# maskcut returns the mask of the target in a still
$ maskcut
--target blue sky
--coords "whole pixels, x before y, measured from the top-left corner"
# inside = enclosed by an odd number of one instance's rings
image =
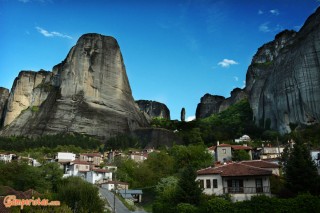
[[[232,89],[236,87],[243,87],[247,68],[258,48],[263,44],[274,39],[275,35],[285,29],[299,30],[308,16],[312,14],[320,4],[319,0],[193,0],[186,1],[180,0],[135,0],[14,0],[0,0],[0,44],[1,48],[0,71],[0,85],[10,89],[14,79],[18,74],[20,70],[51,70],[53,66],[63,61],[69,50],[83,33],[94,32],[115,37],[118,41],[122,52],[134,99],[156,100],[165,103],[170,109],[172,119],[180,119],[180,112],[182,107],[186,107],[186,117],[194,116],[197,104],[205,93],[221,95],[229,97]]]

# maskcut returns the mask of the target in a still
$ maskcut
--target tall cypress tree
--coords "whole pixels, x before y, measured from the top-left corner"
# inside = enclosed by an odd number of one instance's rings
[[[301,139],[297,139],[295,144],[293,148],[289,150],[287,158],[284,164],[284,169],[287,188],[296,194],[298,193],[309,192],[313,194],[319,194],[319,178],[316,166],[314,162],[311,157],[310,152],[306,145],[302,143]]]
[[[195,181],[196,177],[196,173],[193,167],[189,166],[188,166],[182,170],[180,179],[179,179],[176,191],[176,203],[188,203],[193,205],[197,205],[199,204],[202,191],[199,186],[199,184]]]

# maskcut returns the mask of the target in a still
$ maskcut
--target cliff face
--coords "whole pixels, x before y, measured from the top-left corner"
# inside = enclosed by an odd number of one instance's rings
[[[122,57],[118,43],[114,38],[97,34],[85,34],[79,38],[78,42],[70,51],[67,57],[64,61],[53,68],[53,72],[45,75],[42,73],[21,72],[16,80],[9,98],[8,105],[8,113],[6,114],[5,123],[10,125],[2,131],[2,135],[35,135],[52,134],[68,132],[75,132],[108,138],[118,133],[129,132],[139,127],[148,126],[148,122],[145,116],[139,110],[134,102]]]
[[[268,43],[259,48],[248,69],[246,77],[246,90],[249,95],[249,99],[253,112],[256,124],[263,126],[267,123],[271,123],[270,128],[279,130],[282,133],[290,132],[289,124],[291,123],[303,125],[307,125],[319,122],[320,116],[320,8],[316,13],[309,17],[305,24],[299,32],[289,31],[285,31],[277,35],[274,41]]]
[[[247,93],[243,90],[239,88],[235,88],[231,93],[231,95],[228,99],[222,96],[206,94],[201,98],[200,102],[197,107],[196,112],[196,117],[197,119],[201,118],[205,118],[208,117],[213,114],[216,114],[226,109],[230,106],[238,102],[243,99],[247,98],[248,97]]]
[[[4,126],[11,124],[13,120],[14,120],[19,116],[22,111],[27,109],[30,107],[36,107],[40,106],[47,97],[48,93],[44,85],[49,84],[48,80],[50,79],[52,73],[45,71],[34,72],[30,71],[21,71],[18,76],[15,80],[12,87],[10,95],[8,101],[6,112],[4,120]]]
[[[141,111],[145,112],[147,114],[152,118],[158,117],[163,118],[170,120],[170,112],[168,108],[165,104],[159,102],[146,100],[137,100],[136,102],[138,105]]]
[[[0,88],[0,128],[2,127],[4,119],[4,115],[6,108],[7,102],[9,95],[9,90],[5,88],[1,87]]]

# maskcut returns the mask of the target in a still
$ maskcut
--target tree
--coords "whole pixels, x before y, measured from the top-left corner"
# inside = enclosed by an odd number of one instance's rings
[[[67,204],[74,212],[85,213],[89,212],[94,213],[98,213],[103,212],[104,208],[104,202],[100,198],[98,194],[98,189],[94,186],[78,177],[70,177],[63,180],[58,186],[57,195],[57,199]]]
[[[47,180],[50,184],[51,182],[51,188],[52,192],[56,192],[57,190],[58,183],[60,182],[63,175],[63,171],[62,170],[57,163],[46,163],[48,164],[44,164],[41,168],[42,170],[42,174],[45,180]]]
[[[233,153],[232,161],[233,159],[233,161],[237,161],[250,160],[250,155],[244,150],[235,150]]]
[[[197,175],[193,167],[189,166],[186,167],[186,168],[182,170],[177,186],[175,198],[176,203],[186,203],[194,205],[199,205],[202,192],[202,191],[199,186],[199,185],[195,180]]]
[[[308,149],[305,144],[303,144],[300,138],[297,138],[293,149],[289,150],[289,153],[285,155],[287,158],[286,162],[284,162],[284,168],[286,183],[287,188],[291,190],[294,194],[295,193],[309,192],[313,194],[319,194],[319,177],[317,171],[316,165],[312,159]]]

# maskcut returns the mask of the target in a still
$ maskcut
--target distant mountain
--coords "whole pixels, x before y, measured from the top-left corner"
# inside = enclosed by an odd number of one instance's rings
[[[3,121],[4,127],[0,133],[4,136],[14,135],[37,136],[47,134],[67,133],[74,132],[108,138],[120,133],[127,133],[141,127],[149,127],[149,120],[145,114],[141,112],[134,101],[125,68],[121,52],[117,41],[111,37],[93,33],[81,36],[64,61],[53,67],[53,72],[41,71],[37,72],[29,71],[21,71],[15,80],[8,98],[6,90],[0,89],[0,109],[4,116],[0,117]]]
[[[246,85],[242,95],[235,99],[236,96],[231,94],[230,100],[236,102],[240,99],[248,97],[252,109],[255,122],[258,125],[264,127],[268,126],[283,133],[290,132],[290,124],[303,126],[318,123],[320,118],[320,7],[316,12],[309,17],[299,32],[286,30],[276,35],[274,40],[260,47],[254,56],[246,74]],[[205,95],[198,106],[197,111],[197,118],[201,118],[210,116],[210,114],[219,112],[234,103],[226,104],[224,97]]]

